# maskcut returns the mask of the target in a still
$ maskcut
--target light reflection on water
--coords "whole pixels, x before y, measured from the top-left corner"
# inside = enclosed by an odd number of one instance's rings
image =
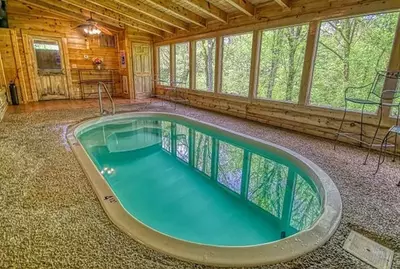
[[[140,198],[141,192],[133,194],[137,186],[128,191],[129,185],[143,177],[145,182],[140,186],[146,190],[154,187],[157,192],[159,187],[151,184],[173,184],[178,177],[193,180],[204,180],[217,186],[223,193],[227,193],[250,211],[260,214],[273,224],[263,240],[271,241],[294,234],[302,230],[310,228],[322,212],[321,200],[315,185],[305,174],[292,164],[278,156],[252,148],[238,141],[229,141],[220,135],[202,130],[195,126],[187,126],[173,122],[158,120],[142,120],[127,120],[96,127],[82,133],[79,139],[113,189],[126,209],[132,214],[151,226],[173,236],[179,234],[189,240],[206,243],[198,234],[190,235],[174,228],[168,227],[158,220],[153,223],[148,211],[156,211],[155,207],[161,205],[155,199],[162,200],[164,195],[170,196],[173,194],[158,193],[154,199]],[[161,170],[170,159],[174,159],[174,166],[162,171],[155,177],[151,176],[157,169]],[[231,239],[219,239],[213,244],[235,244]],[[133,198],[138,203],[154,203],[153,207],[132,205]],[[185,212],[184,205],[178,205],[173,210]],[[164,152],[161,159],[152,159],[152,156]],[[179,166],[188,171],[182,173],[173,169]],[[175,187],[176,192],[183,191],[183,184]],[[202,194],[202,203],[209,203],[209,199]],[[218,215],[207,225],[215,225]],[[253,238],[248,244],[260,242]],[[202,205],[193,205],[193,208],[202,207]],[[132,164],[141,163],[140,168]],[[190,219],[190,213],[183,217]],[[165,209],[158,216],[164,213]]]

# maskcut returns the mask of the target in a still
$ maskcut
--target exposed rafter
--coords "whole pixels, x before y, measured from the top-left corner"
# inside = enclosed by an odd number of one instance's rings
[[[161,30],[170,33],[174,33],[176,29],[169,25],[164,24],[164,23],[149,17],[132,9],[127,7],[127,6],[107,0],[86,0],[89,2],[112,11],[123,16],[131,19],[136,21]]]
[[[148,16],[165,23],[180,29],[188,31],[189,29],[189,25],[185,22],[181,20],[169,15],[164,12],[160,11],[149,6],[144,4],[143,2],[136,0],[110,0],[112,1],[120,4],[135,10]]]
[[[226,2],[230,4],[237,9],[243,13],[249,16],[253,16],[255,12],[255,9],[251,2],[250,2],[247,0],[225,0]]]
[[[146,0],[146,2],[150,3],[154,6],[163,11],[171,13],[174,16],[181,19],[186,21],[197,25],[202,27],[206,27],[206,20],[202,17],[193,12],[188,10],[177,4],[169,0]]]
[[[290,3],[289,5],[290,0],[276,0],[274,1],[284,9],[290,9]]]
[[[222,22],[227,23],[227,17],[228,17],[226,12],[220,9],[211,3],[205,0],[181,0],[187,5],[195,8],[202,11],[202,12],[207,14],[215,19],[216,19]]]
[[[108,18],[108,19],[116,21],[132,27],[139,30],[158,36],[163,37],[163,32],[160,30],[151,26],[143,24],[125,16],[123,16],[113,11],[92,3],[85,0],[63,0],[61,1],[81,8],[86,9],[96,14],[101,15]],[[55,0],[55,2],[60,2],[57,0]]]
[[[81,22],[85,22],[86,18],[75,13],[69,10],[66,10],[62,8],[48,4],[47,2],[39,0],[18,0],[22,3],[28,5],[26,6],[36,7],[40,9],[60,16],[74,21]]]
[[[63,2],[52,0],[17,0],[28,6],[33,6],[46,11],[50,13],[56,14],[77,22],[86,22],[87,19],[91,17],[91,15],[89,11],[80,8]],[[93,19],[101,25],[102,25],[115,31],[119,29],[123,29],[124,25],[120,23],[110,20],[102,16],[97,15],[93,13]],[[53,4],[56,2],[57,6]]]

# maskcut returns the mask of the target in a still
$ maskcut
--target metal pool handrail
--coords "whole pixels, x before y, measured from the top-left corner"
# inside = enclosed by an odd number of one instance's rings
[[[100,114],[103,115],[104,113],[104,111],[102,101],[102,93],[101,87],[102,85],[105,90],[105,91],[107,94],[112,106],[112,115],[116,114],[115,113],[115,104],[113,99],[105,83],[103,82],[98,82],[98,92],[99,100]]]

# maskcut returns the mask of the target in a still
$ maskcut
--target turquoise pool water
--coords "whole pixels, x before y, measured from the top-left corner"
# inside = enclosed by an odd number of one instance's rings
[[[136,118],[100,123],[83,130],[77,135],[79,140],[116,195],[121,204],[132,216],[148,226],[160,232],[179,239],[202,244],[222,246],[245,246],[262,244],[282,239],[311,227],[322,213],[321,198],[316,187],[310,178],[290,161],[266,151],[261,150],[238,140],[222,136],[221,133],[182,121],[171,122],[164,118]]]

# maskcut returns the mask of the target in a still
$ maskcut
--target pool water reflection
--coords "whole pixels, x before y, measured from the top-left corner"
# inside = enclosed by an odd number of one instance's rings
[[[118,198],[123,207],[134,217],[155,230],[173,237],[192,242],[220,246],[245,246],[267,243],[290,236],[311,227],[322,213],[321,197],[312,180],[306,176],[304,172],[289,161],[281,157],[223,136],[215,132],[183,123],[159,119],[146,119],[140,118],[119,120],[118,122],[105,122],[83,130],[78,135],[79,140]]]

